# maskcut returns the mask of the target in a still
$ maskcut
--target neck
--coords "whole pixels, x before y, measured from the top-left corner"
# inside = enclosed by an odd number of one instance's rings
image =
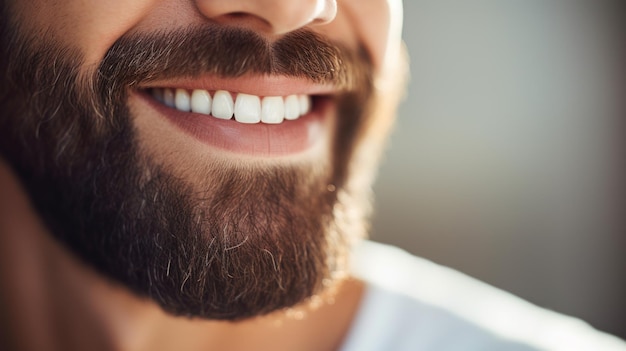
[[[327,302],[315,308],[309,305],[297,306],[288,312],[279,311],[269,315],[238,322],[219,322],[184,318],[168,315],[152,302],[140,299],[125,289],[108,281],[83,265],[53,239],[39,219],[9,168],[0,160],[0,286],[0,350],[143,350],[196,349],[207,348],[237,350],[294,350],[334,350],[339,347],[357,310],[364,285],[357,280],[347,280],[339,285],[333,303]]]

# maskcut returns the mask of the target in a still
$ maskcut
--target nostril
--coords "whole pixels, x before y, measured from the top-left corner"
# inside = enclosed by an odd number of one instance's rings
[[[232,19],[240,19],[251,16],[251,15],[244,12],[234,12],[226,15],[224,15],[229,17]]]
[[[263,32],[271,32],[272,26],[270,22],[263,18],[258,16],[253,15],[249,13],[243,12],[229,12],[231,13],[224,14],[217,17],[212,18],[213,21],[219,24],[230,25],[247,28],[258,31]]]

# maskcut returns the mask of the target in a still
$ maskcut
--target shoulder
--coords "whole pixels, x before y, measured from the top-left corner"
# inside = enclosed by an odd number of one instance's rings
[[[366,241],[358,246],[353,257],[353,274],[367,283],[368,288],[351,331],[342,351],[360,350],[434,350],[441,351],[464,350],[517,350],[521,351],[550,350],[626,350],[626,343],[619,339],[596,330],[580,320],[540,308],[510,294],[453,270],[414,256],[397,248]]]

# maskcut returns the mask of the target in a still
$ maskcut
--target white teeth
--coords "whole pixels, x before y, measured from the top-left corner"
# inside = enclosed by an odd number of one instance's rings
[[[163,92],[163,100],[164,104],[170,107],[175,107],[175,95],[173,90],[168,88],[165,88]]]
[[[284,118],[284,113],[285,107],[283,98],[279,96],[269,96],[263,98],[262,102],[261,115],[261,120],[263,123],[274,124],[278,124],[283,122]]]
[[[210,94],[205,90],[201,90],[197,89],[192,92],[191,99],[191,111],[197,113],[205,114],[207,115],[211,114],[211,104],[212,100]]]
[[[197,89],[190,92],[184,89],[160,88],[154,88],[150,91],[156,100],[168,106],[184,112],[192,112],[212,116],[221,119],[230,119],[234,117],[237,122],[250,124],[262,122],[268,124],[279,124],[286,120],[295,120],[311,111],[311,96],[303,94],[283,96],[268,96],[261,98],[255,95],[238,93],[234,102],[232,93],[224,90],[217,90],[212,97],[208,90]]]
[[[285,98],[285,119],[289,120],[293,120],[297,119],[300,115],[300,106],[297,95],[290,95]]]
[[[300,115],[304,115],[310,112],[311,101],[310,100],[310,96],[306,95],[300,95],[298,96],[300,107]]]
[[[176,89],[175,96],[175,105],[176,109],[187,112],[190,111],[190,98],[189,94],[186,90],[182,89]]]
[[[217,118],[224,119],[228,119],[232,118],[234,110],[234,103],[230,92],[222,90],[218,90],[215,94],[213,99],[212,110],[212,115]]]
[[[234,112],[235,120],[242,123],[259,123],[261,120],[261,102],[259,97],[255,95],[252,95],[240,93],[237,96],[234,108]]]

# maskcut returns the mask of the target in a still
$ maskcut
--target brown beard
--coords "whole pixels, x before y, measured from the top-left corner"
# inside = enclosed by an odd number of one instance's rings
[[[82,59],[78,52],[53,41],[25,36],[6,15],[0,16],[0,39],[3,50],[0,65],[0,153],[18,174],[51,233],[97,271],[126,286],[139,296],[148,297],[173,314],[219,319],[237,320],[291,306],[332,285],[345,271],[346,254],[353,240],[363,234],[355,229],[362,219],[341,213],[347,208],[358,213],[363,204],[349,202],[354,196],[344,190],[350,157],[364,122],[364,111],[371,89],[370,66],[363,52],[354,53],[307,31],[296,32],[270,44],[253,32],[209,26],[172,32],[122,37],[110,48],[96,72],[81,72]],[[339,109],[330,169],[315,173],[303,166],[248,171],[216,166],[204,177],[211,180],[200,196],[194,187],[141,153],[127,103],[128,92],[149,80],[207,74],[233,78],[247,73],[285,75],[336,84],[346,91],[337,98]]]

